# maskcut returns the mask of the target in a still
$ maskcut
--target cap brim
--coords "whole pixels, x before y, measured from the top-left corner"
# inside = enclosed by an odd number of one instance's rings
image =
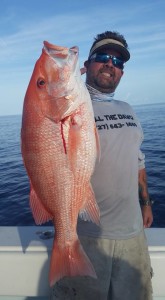
[[[105,39],[98,42],[91,48],[90,52],[89,57],[95,53],[99,52],[104,49],[113,49],[119,52],[121,55],[124,61],[127,62],[130,58],[130,54],[126,47],[120,42],[112,39]]]
[[[100,50],[105,49],[113,49],[119,52],[126,63],[130,58],[130,54],[128,50],[123,47],[119,45],[109,44],[110,45],[102,46],[100,47],[95,50],[92,54],[97,53],[95,52],[100,52]]]

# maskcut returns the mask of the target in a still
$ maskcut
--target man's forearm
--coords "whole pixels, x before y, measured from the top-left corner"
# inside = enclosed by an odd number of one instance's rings
[[[139,192],[140,198],[142,202],[143,205],[151,205],[150,200],[150,199],[148,191],[147,178],[146,170],[145,168],[140,170],[139,171]]]
[[[148,190],[147,179],[146,171],[147,170],[143,169],[139,171],[139,188],[140,202],[142,211],[143,223],[144,227],[146,228],[150,227],[153,221],[152,206],[151,208],[152,203],[149,196]]]

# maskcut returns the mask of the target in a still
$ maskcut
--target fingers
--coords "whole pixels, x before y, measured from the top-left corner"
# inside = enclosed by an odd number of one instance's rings
[[[80,69],[81,75],[85,74],[87,70],[86,67],[83,67]]]
[[[148,228],[152,225],[153,219],[153,218],[148,216],[148,217],[143,219],[144,228]]]
[[[153,217],[152,210],[150,206],[143,206],[142,208],[143,224],[144,228],[149,228],[151,225],[153,221]]]

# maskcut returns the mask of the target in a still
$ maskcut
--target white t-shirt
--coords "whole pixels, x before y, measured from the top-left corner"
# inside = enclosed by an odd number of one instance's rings
[[[141,143],[143,139],[143,133],[139,122],[130,105],[124,102],[116,100],[101,102],[93,101],[93,106],[96,124],[99,134],[101,149],[100,162],[97,159],[94,173],[91,181],[98,205],[100,209],[100,227],[91,222],[79,220],[78,225],[78,234],[83,235],[113,239],[125,239],[130,238],[138,234],[143,228],[142,216],[139,203],[138,190],[138,170],[144,168],[144,156],[140,150]]]

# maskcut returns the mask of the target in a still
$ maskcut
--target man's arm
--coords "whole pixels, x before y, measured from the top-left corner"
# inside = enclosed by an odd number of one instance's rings
[[[147,177],[145,168],[140,170],[139,171],[139,191],[141,202],[141,206],[143,219],[143,223],[144,227],[150,227],[153,221],[153,216],[152,212],[151,203],[148,192],[147,181]]]

